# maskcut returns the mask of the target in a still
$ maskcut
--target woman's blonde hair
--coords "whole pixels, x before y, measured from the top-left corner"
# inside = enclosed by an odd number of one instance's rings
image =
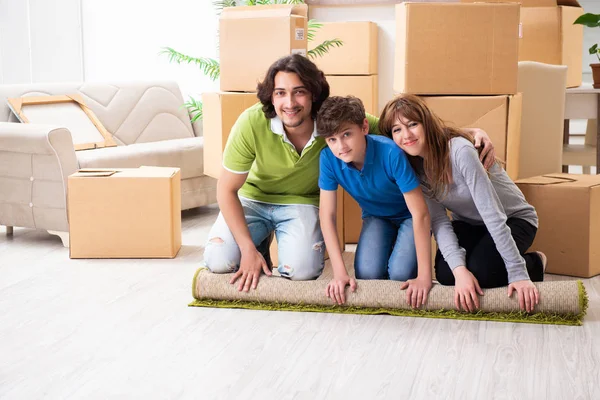
[[[426,189],[425,194],[440,201],[446,194],[449,186],[452,182],[452,171],[449,154],[450,146],[449,141],[455,137],[462,137],[474,143],[473,137],[460,130],[445,124],[438,116],[434,114],[420,97],[409,94],[402,94],[388,102],[382,112],[379,122],[379,129],[381,133],[392,139],[392,128],[399,121],[405,120],[420,123],[423,128],[425,144],[424,148],[425,152],[422,163],[419,157],[407,155],[408,159],[420,178]]]

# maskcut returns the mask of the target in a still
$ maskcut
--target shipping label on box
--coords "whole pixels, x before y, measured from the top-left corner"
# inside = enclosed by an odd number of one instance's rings
[[[134,169],[83,169],[69,176],[68,181],[68,211],[70,242],[70,258],[172,258],[176,256],[181,246],[181,176],[179,168],[150,167],[141,167]]]
[[[600,209],[600,175],[590,175],[552,174],[518,180],[516,183],[523,193],[528,202],[535,207],[539,221],[539,227],[530,251],[538,250],[544,252],[548,259],[546,272],[558,274],[582,277],[590,277],[600,274]]]
[[[257,90],[257,83],[263,80],[268,69],[277,59],[290,54],[307,54],[307,7],[304,3],[297,5],[277,5],[255,6],[229,7],[223,9],[220,19],[219,45],[220,53],[220,87],[221,91],[253,92]]]
[[[218,92],[214,93],[204,93],[202,97],[203,103],[203,126],[204,148],[204,174],[214,178],[219,178],[222,168],[222,155],[231,130],[236,121],[243,111],[255,104],[259,101],[255,93],[237,93]]]
[[[394,91],[402,93],[427,94],[474,95],[515,94],[517,90],[519,15],[520,5],[513,3],[498,4],[484,3],[465,4],[461,3],[404,3],[396,5],[396,41],[394,75]]]

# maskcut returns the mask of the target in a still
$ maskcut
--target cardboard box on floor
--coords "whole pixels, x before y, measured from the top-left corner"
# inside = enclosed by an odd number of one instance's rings
[[[489,3],[402,3],[396,5],[396,40],[393,90],[402,93],[466,95],[515,94],[517,90],[517,84],[519,16],[519,5],[514,3],[495,4]]]
[[[378,87],[378,75],[348,76],[336,76],[328,75],[326,78],[330,86],[330,96],[343,96],[352,95],[362,100],[366,112],[373,115],[379,115],[379,111],[378,100],[379,96]]]
[[[539,229],[530,251],[538,250],[544,252],[548,259],[546,272],[550,273],[588,278],[600,274],[600,210],[600,175],[584,175],[552,174],[548,175],[522,179],[516,182],[530,204],[536,208],[539,220]]]
[[[307,21],[308,7],[304,4],[297,5],[275,5],[231,7],[224,8],[220,16],[219,35],[220,61],[220,91],[229,91],[253,92],[257,90],[257,83],[263,79],[270,65],[281,57],[297,53],[307,56]]]
[[[552,7],[527,7],[521,9],[522,36],[519,47],[519,61],[535,61],[549,64],[568,65],[567,78],[567,87],[576,87],[582,84],[582,68],[583,26],[572,24],[584,11],[575,0],[558,0],[558,4],[565,4],[557,7],[556,4]]]
[[[505,168],[509,176],[513,179],[518,177],[522,97],[520,93],[515,95],[495,96],[423,96],[426,102],[436,115],[450,125],[460,128],[481,128],[488,134],[494,144],[497,158],[506,163]],[[344,200],[344,224],[346,243],[357,243],[362,225],[361,213],[359,205],[346,192]]]
[[[342,47],[333,47],[324,55],[314,59],[315,64],[327,75],[373,75],[378,74],[378,37],[377,26],[374,22],[366,21],[354,21],[350,22],[324,22],[322,27],[316,31],[314,39],[308,43],[310,51],[326,40],[340,39],[343,43]]]
[[[337,233],[340,246],[343,254],[346,242],[344,232],[344,193],[345,193],[341,187],[339,187],[337,193],[337,208],[336,221]],[[277,268],[278,262],[278,250],[276,238],[275,237],[270,246],[270,254],[271,258],[274,268]],[[325,259],[330,258],[326,250]]]
[[[181,246],[181,176],[179,168],[142,167],[134,169],[82,169],[68,177],[68,211],[70,242],[70,258],[172,258],[176,256]]]
[[[237,93],[217,92],[215,93],[205,93],[202,95],[203,105],[203,126],[204,148],[204,171],[205,175],[218,179],[220,175],[222,167],[222,157],[225,146],[230,133],[231,129],[242,112],[259,101],[255,93]]]

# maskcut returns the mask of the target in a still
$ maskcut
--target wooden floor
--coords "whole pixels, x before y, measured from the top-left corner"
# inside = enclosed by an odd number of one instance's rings
[[[4,227],[0,227],[0,399],[338,399],[600,399],[600,277],[584,281],[590,297],[590,308],[583,326],[578,327],[354,315],[191,308],[191,280],[202,258],[203,246],[218,210],[212,207],[184,212],[183,219],[183,246],[177,258],[170,260],[70,260],[58,237],[42,232],[15,228],[14,237],[6,237]]]

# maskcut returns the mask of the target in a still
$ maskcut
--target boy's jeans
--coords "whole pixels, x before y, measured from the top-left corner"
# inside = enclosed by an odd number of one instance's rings
[[[240,198],[252,240],[269,264],[268,254],[270,241],[273,231],[276,235],[278,246],[278,264],[277,268],[281,276],[296,280],[309,280],[318,278],[323,271],[325,247],[319,223],[318,208],[310,205],[283,205],[263,203],[244,198]],[[241,252],[221,213],[218,217],[209,234],[205,248],[204,259],[205,264],[213,273],[230,273],[238,270],[241,258]]]
[[[413,218],[402,219],[371,217],[363,218],[363,224],[356,252],[355,263],[356,279],[388,279],[402,281],[417,278],[417,261],[413,229]]]

